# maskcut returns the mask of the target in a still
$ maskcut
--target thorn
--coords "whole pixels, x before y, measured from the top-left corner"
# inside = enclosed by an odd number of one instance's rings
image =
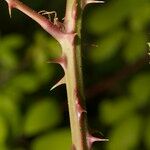
[[[8,8],[10,19],[12,17],[12,13],[10,12],[12,12],[12,8],[13,8],[11,4],[9,2],[8,4]]]
[[[86,3],[86,4],[99,3],[106,3],[104,1],[92,0],[87,0]]]
[[[79,102],[79,100],[77,100],[76,103],[77,111],[78,109],[77,113],[79,120],[81,117],[82,113],[87,113],[87,111],[83,108]]]
[[[66,57],[65,56],[61,56],[63,57],[52,59],[50,59],[46,62],[51,63],[53,63],[60,64],[65,71],[66,66],[67,62],[66,64]]]
[[[87,6],[89,4],[102,4],[106,2],[99,0],[101,1],[97,0],[83,0],[82,6],[81,6],[84,10],[85,6]]]
[[[107,139],[99,137],[95,137],[88,133],[87,136],[87,141],[89,149],[91,149],[92,146],[94,142],[100,142],[105,141],[103,142],[108,141],[110,140],[108,139]]]
[[[64,76],[63,78],[56,83],[50,90],[51,91],[60,85],[65,84],[66,83],[65,78]]]
[[[55,63],[59,64],[62,63],[62,58],[53,58],[55,59],[50,59],[46,62],[51,63]]]
[[[81,119],[81,115],[84,113],[87,113],[87,111],[86,111],[84,106],[83,108],[83,105],[80,100],[81,95],[80,95],[78,90],[77,89],[76,87],[74,90],[74,93],[76,97],[76,104],[77,114],[79,121]]]

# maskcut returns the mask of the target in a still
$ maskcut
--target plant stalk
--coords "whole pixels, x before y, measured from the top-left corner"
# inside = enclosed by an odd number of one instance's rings
[[[49,61],[51,62],[60,64],[64,70],[65,75],[57,84],[52,87],[52,89],[56,87],[61,84],[66,84],[69,112],[71,129],[72,141],[73,144],[72,149],[75,150],[90,150],[92,146],[95,141],[109,141],[106,139],[95,137],[89,134],[87,124],[87,114],[85,104],[85,99],[83,87],[82,69],[81,52],[81,41],[82,37],[81,36],[82,14],[84,7],[89,3],[99,3],[102,1],[88,0],[67,0],[66,7],[66,11],[64,23],[57,22],[63,26],[59,26],[50,21],[46,18],[40,14],[36,12],[18,0],[4,0],[8,3],[9,13],[11,17],[11,8],[15,8],[21,11],[30,17],[34,20],[39,24],[40,24],[42,28],[55,38],[61,45],[62,49],[62,57]]]
[[[65,41],[62,45],[63,50],[65,53],[67,60],[67,66],[65,72],[66,85],[67,91],[68,103],[70,120],[73,149],[78,150],[88,150],[88,146],[86,137],[88,132],[87,129],[87,119],[85,107],[85,99],[83,89],[82,69],[81,52],[81,23],[81,11],[82,13],[80,2],[79,0],[67,0],[66,10],[65,21],[65,25],[66,33],[68,34],[67,41]]]

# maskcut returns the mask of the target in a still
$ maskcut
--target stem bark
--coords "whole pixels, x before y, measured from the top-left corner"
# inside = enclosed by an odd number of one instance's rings
[[[66,33],[68,34],[67,41],[66,41],[62,44],[63,52],[65,53],[67,60],[67,66],[65,71],[65,75],[67,92],[69,110],[70,122],[71,127],[71,131],[73,147],[76,150],[88,150],[87,137],[88,130],[87,129],[87,119],[85,107],[85,99],[83,89],[82,69],[81,52],[81,15],[82,17],[81,1],[79,0],[67,0],[66,10],[65,21],[65,25]]]

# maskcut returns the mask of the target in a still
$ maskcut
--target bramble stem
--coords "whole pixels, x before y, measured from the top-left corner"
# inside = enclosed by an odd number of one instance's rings
[[[66,10],[65,21],[65,25],[66,31],[68,34],[68,40],[63,44],[62,44],[67,60],[67,66],[65,71],[66,83],[68,100],[70,121],[71,127],[71,131],[73,146],[75,150],[88,150],[88,146],[86,137],[87,135],[87,120],[85,107],[84,103],[85,100],[83,90],[82,70],[81,59],[81,39],[80,35],[81,23],[81,12],[82,12],[79,1],[75,0],[67,0]],[[72,41],[71,43],[71,39],[72,37]]]
[[[8,3],[9,13],[11,17],[11,9],[14,8],[18,9],[41,25],[41,27],[56,39],[60,44],[62,48],[62,57],[48,61],[50,62],[57,63],[61,65],[65,72],[65,76],[55,85],[50,89],[53,89],[61,84],[66,84],[68,101],[71,130],[73,148],[72,146],[73,150],[90,150],[92,145],[96,141],[108,141],[107,139],[97,138],[99,137],[94,137],[88,132],[87,121],[87,114],[85,106],[85,99],[83,87],[82,71],[81,50],[81,34],[82,14],[83,10],[86,5],[90,3],[101,3],[101,1],[93,0],[67,0],[66,7],[66,11],[64,23],[62,23],[57,20],[57,24],[52,22],[40,14],[36,12],[18,0],[4,0]]]
[[[35,21],[46,31],[56,39],[56,40],[60,41],[63,37],[64,34],[60,31],[60,29],[51,22],[45,17],[35,11],[23,3],[18,0],[5,0],[8,4],[10,17],[11,15],[11,9],[15,8],[19,10],[31,18]]]

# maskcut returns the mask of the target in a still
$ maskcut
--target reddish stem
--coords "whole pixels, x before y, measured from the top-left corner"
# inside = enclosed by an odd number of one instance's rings
[[[24,4],[18,0],[4,0],[8,3],[9,11],[10,16],[11,14],[11,9],[14,8],[18,9],[19,10],[34,20],[46,31],[51,35],[58,41],[60,42],[63,38],[64,34],[60,29],[60,28],[55,25],[50,21],[46,18],[29,7]]]

